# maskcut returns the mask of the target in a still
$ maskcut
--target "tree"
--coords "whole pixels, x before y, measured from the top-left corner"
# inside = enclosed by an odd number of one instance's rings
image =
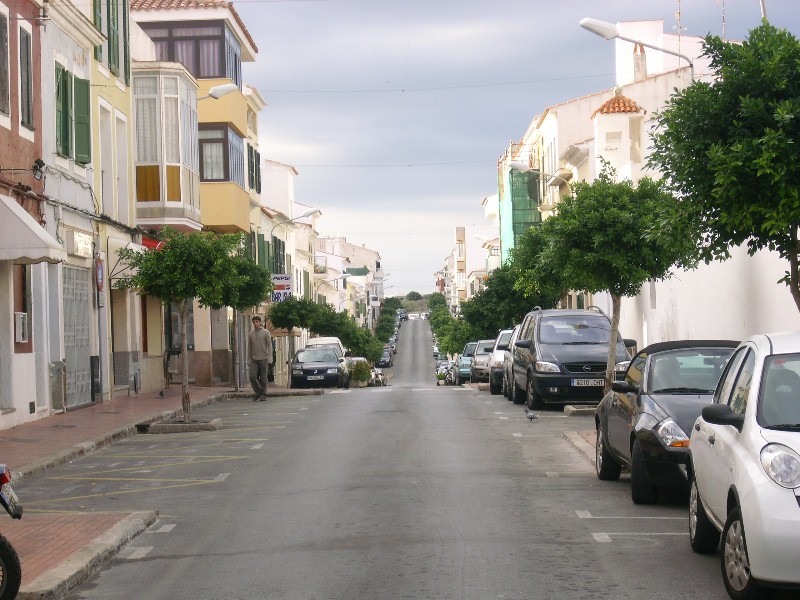
[[[563,274],[556,265],[544,260],[552,240],[547,234],[550,225],[545,226],[542,224],[531,227],[521,235],[520,241],[512,251],[508,265],[514,284],[514,289],[530,299],[532,306],[539,306],[543,308],[551,308],[556,306],[559,299],[568,291],[568,287],[563,278]]]
[[[676,200],[656,182],[644,177],[635,187],[630,181],[614,182],[614,170],[605,165],[598,179],[591,183],[580,183],[574,186],[572,195],[560,201],[556,215],[544,221],[541,226],[543,248],[540,261],[533,267],[547,273],[560,273],[567,288],[595,293],[608,290],[612,300],[611,341],[618,340],[621,297],[637,295],[645,281],[665,279],[675,263],[688,261],[693,247],[684,240],[654,234],[660,217]],[[616,344],[611,342],[607,359],[606,388],[610,388],[615,365]]]
[[[415,291],[410,291],[405,297],[406,300],[413,301],[418,301],[423,299],[422,295],[419,293]]]
[[[240,312],[252,307],[258,306],[268,298],[272,288],[269,270],[257,264],[243,253],[240,245],[240,250],[236,255],[229,257],[229,271],[236,275],[223,282],[226,286],[222,300],[223,305],[233,308],[233,332],[238,331],[238,316]],[[234,343],[232,350],[234,387],[235,391],[239,391],[239,361],[238,344]]]
[[[166,227],[162,234],[162,243],[158,249],[141,252],[126,248],[119,251],[120,258],[128,263],[134,275],[126,279],[120,279],[115,282],[115,287],[123,289],[137,289],[140,294],[158,297],[169,306],[174,303],[179,306],[180,316],[181,346],[183,358],[182,405],[185,422],[190,422],[191,407],[188,386],[188,353],[186,332],[188,305],[196,298],[202,307],[221,308],[227,301],[237,301],[246,297],[248,286],[261,286],[258,281],[250,280],[254,273],[248,266],[242,265],[241,260],[253,262],[237,253],[243,239],[240,235],[193,232],[187,235]]]
[[[524,316],[536,305],[546,308],[554,307],[560,295],[560,291],[547,296],[540,294],[530,295],[527,287],[517,287],[517,275],[509,263],[492,271],[487,277],[486,288],[461,305],[461,311],[464,318],[470,325],[476,338],[485,339],[495,337],[498,331],[521,322]]]
[[[668,174],[667,183],[681,199],[663,219],[663,226],[674,235],[689,237],[696,242],[696,252],[706,263],[729,258],[729,247],[745,243],[750,256],[762,249],[774,250],[790,264],[781,282],[788,285],[796,305],[800,311],[800,282],[798,278],[800,209],[800,72],[800,42],[786,30],[778,29],[764,22],[741,44],[729,43],[715,36],[705,37],[704,52],[718,76],[713,83],[698,82],[672,97],[657,117],[650,166]]]
[[[269,310],[268,317],[274,327],[287,329],[289,332],[296,327],[308,327],[317,305],[310,300],[303,298],[298,298],[290,297],[280,302],[272,303]]]

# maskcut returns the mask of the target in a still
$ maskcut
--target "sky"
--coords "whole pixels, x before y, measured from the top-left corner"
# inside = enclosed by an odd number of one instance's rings
[[[741,41],[761,20],[761,0],[458,0],[232,0],[260,50],[256,62],[243,64],[244,81],[259,91],[268,104],[258,117],[262,157],[296,167],[295,201],[323,210],[316,226],[321,235],[336,235],[380,252],[386,277],[385,295],[434,292],[434,276],[455,244],[455,227],[466,227],[468,271],[485,266],[485,254],[476,236],[495,237],[497,229],[484,217],[483,198],[497,193],[497,162],[510,142],[519,140],[535,116],[549,106],[614,87],[614,44],[579,27],[580,18],[591,17],[611,22],[662,19],[665,32],[677,32],[677,10],[684,34],[703,36],[709,33]],[[768,21],[800,37],[800,2],[796,0],[764,0]]]

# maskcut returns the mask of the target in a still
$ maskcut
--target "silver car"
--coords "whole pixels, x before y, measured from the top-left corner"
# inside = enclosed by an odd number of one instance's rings
[[[475,353],[473,357],[471,368],[471,382],[488,382],[490,378],[490,367],[489,362],[495,343],[495,339],[485,339],[479,341],[475,349]]]

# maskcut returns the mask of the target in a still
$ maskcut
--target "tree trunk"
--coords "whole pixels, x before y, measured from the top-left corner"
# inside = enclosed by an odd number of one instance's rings
[[[190,414],[191,408],[189,390],[189,378],[188,374],[189,366],[188,351],[187,328],[187,302],[192,300],[184,299],[181,304],[180,312],[181,344],[183,359],[182,388],[182,404],[184,419],[184,423],[191,423],[191,418]]]
[[[233,309],[233,340],[232,347],[233,371],[234,391],[237,392],[240,390],[239,379],[239,363],[238,340],[239,342],[238,333],[238,310]]]
[[[610,341],[608,350],[604,391],[604,394],[608,393],[614,380],[615,374],[617,343],[619,335],[618,331],[620,318],[621,295],[611,293],[612,305],[612,312],[610,336]]]
[[[800,312],[800,275],[798,272],[798,265],[800,249],[798,246],[797,228],[792,226],[791,235],[792,245],[791,250],[787,253],[790,265],[789,276],[789,284],[790,292],[797,307]]]

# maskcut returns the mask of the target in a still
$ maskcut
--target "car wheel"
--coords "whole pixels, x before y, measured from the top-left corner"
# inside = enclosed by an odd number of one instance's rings
[[[536,391],[533,383],[533,379],[529,376],[527,380],[526,391],[526,405],[532,410],[540,410],[544,408],[544,404],[540,395]]]
[[[640,444],[638,439],[634,440],[631,455],[631,497],[634,504],[650,504],[655,503],[658,499],[659,487],[650,483],[646,473]]]
[[[525,391],[517,386],[514,378],[512,374],[511,380],[510,397],[514,404],[524,404],[526,399],[526,395]]]
[[[491,395],[496,395],[500,394],[501,388],[501,384],[492,379],[490,375],[490,380],[489,382],[490,386],[490,390],[489,390]]]
[[[344,389],[349,389],[350,385],[350,377],[348,376],[345,382]]]
[[[745,533],[740,508],[736,507],[729,513],[722,535],[721,569],[724,583],[729,596],[735,600],[753,600],[757,598],[768,598],[773,594],[773,590],[762,588],[758,581],[751,576],[746,544]]]
[[[621,472],[621,467],[617,461],[613,458],[603,441],[602,430],[599,424],[596,430],[596,469],[597,477],[601,480],[618,480]]]
[[[692,550],[697,553],[706,554],[714,552],[719,544],[720,534],[709,520],[701,501],[698,488],[693,476],[690,489],[689,510],[689,539]]]

